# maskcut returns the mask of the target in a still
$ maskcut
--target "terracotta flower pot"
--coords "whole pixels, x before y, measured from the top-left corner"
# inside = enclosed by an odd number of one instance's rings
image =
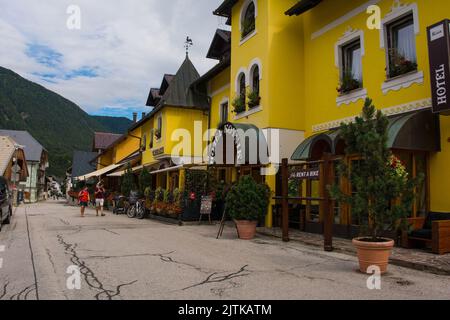
[[[363,240],[368,238],[355,238],[352,242],[357,250],[357,255],[359,260],[360,272],[367,273],[368,268],[371,266],[379,266],[381,273],[385,273],[387,270],[389,259],[392,249],[394,245],[394,241],[390,239],[385,238],[381,239],[386,241],[375,242],[363,241]]]
[[[256,233],[256,229],[257,223],[256,221],[238,220],[234,220],[237,227],[239,238],[245,240],[250,240],[254,238]]]

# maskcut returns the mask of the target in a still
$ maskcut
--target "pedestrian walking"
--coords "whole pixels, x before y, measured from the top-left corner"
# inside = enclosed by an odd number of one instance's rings
[[[97,216],[99,216],[99,209],[101,213],[102,218],[105,215],[103,211],[104,207],[105,195],[105,190],[102,182],[99,182],[96,187],[95,194],[95,203]]]
[[[90,197],[89,192],[87,186],[85,186],[80,192],[78,196],[79,199],[79,203],[81,207],[80,211],[81,215],[81,217],[84,217],[85,209],[87,207],[90,200]]]

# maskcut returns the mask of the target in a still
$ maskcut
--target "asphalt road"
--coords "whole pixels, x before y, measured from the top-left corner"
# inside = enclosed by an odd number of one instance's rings
[[[381,290],[369,290],[366,285],[368,276],[357,272],[357,263],[354,257],[336,253],[328,253],[293,242],[286,244],[276,239],[261,237],[251,241],[236,240],[235,228],[226,227],[223,239],[215,240],[218,226],[198,225],[180,227],[151,220],[136,220],[109,214],[105,217],[96,217],[94,211],[88,209],[86,218],[79,217],[78,208],[67,206],[62,202],[49,202],[22,206],[16,210],[11,225],[4,227],[0,234],[0,299],[24,300],[29,299],[197,299],[450,299],[450,278],[394,266],[390,266],[389,274],[381,278]],[[76,288],[77,269],[80,273],[80,289]]]

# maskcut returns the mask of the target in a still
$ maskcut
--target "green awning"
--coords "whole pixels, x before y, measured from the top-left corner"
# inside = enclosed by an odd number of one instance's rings
[[[388,133],[388,142],[387,144],[390,149],[397,149],[417,151],[437,152],[441,150],[440,139],[440,135],[439,118],[429,110],[400,115],[389,118]],[[338,142],[340,141],[340,129],[336,129],[326,132],[314,135],[306,139],[300,144],[292,155],[291,159],[295,161],[306,161],[312,159],[314,146],[319,142],[324,142],[328,144],[331,154],[335,154]]]
[[[396,116],[389,119],[388,134],[388,147],[394,149],[398,149],[420,151],[437,152],[441,150],[440,133],[439,117],[435,115],[429,110],[425,110],[404,115]]]
[[[226,123],[221,125],[218,129],[210,147],[209,158],[209,164],[225,164],[244,165],[249,164],[269,164],[268,147],[266,138],[262,130],[251,124]],[[226,158],[227,160],[226,154],[224,154],[224,136],[233,136],[233,144],[235,148],[235,158],[232,163],[227,163]],[[230,151],[226,149],[226,153],[230,154]]]

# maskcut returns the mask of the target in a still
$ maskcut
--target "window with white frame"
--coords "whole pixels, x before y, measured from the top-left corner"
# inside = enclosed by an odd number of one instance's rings
[[[253,1],[249,1],[248,3],[244,4],[243,9],[241,16],[241,38],[243,39],[255,31],[256,25],[256,9],[255,2]]]
[[[386,30],[387,58],[388,65],[387,66],[387,74],[388,78],[393,78],[412,72],[417,71],[418,66],[417,63],[416,49],[414,15],[410,13],[391,22],[385,26]]]
[[[354,90],[359,89],[363,87],[362,66],[362,50],[360,37],[359,37],[341,46],[340,47],[340,85],[337,91],[341,94],[346,94]]]
[[[142,138],[141,145],[141,151],[146,151],[147,147],[147,136],[145,133]]]

